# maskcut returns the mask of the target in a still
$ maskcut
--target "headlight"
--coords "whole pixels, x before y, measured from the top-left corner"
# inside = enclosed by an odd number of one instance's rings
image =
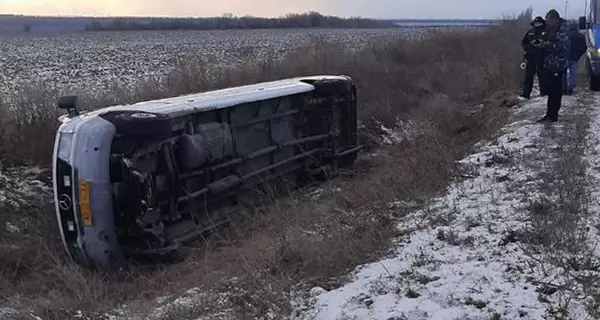
[[[70,158],[71,148],[73,141],[73,134],[71,133],[62,133],[60,137],[58,149],[58,157],[63,160],[68,162]]]

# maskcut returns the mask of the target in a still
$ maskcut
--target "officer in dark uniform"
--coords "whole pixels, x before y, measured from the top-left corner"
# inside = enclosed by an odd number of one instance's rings
[[[545,85],[548,96],[547,105],[547,111],[545,116],[538,121],[544,123],[550,123],[557,122],[562,103],[565,76],[568,66],[570,51],[570,42],[566,20],[560,16],[557,10],[553,9],[547,13],[545,18],[546,24],[546,33],[545,40],[541,46],[545,53],[544,58]]]
[[[570,50],[567,75],[568,75],[567,80],[564,85],[565,89],[565,94],[569,95],[573,95],[576,85],[576,76],[578,67],[578,63],[582,56],[587,52],[588,48],[585,36],[578,31],[578,27],[577,23],[571,23],[569,26],[569,32]]]
[[[545,51],[540,47],[546,36],[545,20],[541,16],[537,16],[531,23],[532,28],[526,33],[522,40],[522,46],[525,53],[525,69],[526,71],[521,98],[529,99],[532,91],[534,78],[537,72],[541,96],[546,96],[547,95],[546,91],[544,65]]]

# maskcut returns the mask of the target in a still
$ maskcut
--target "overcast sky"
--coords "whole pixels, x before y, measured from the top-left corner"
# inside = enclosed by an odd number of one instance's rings
[[[230,13],[237,15],[277,16],[293,12],[318,11],[322,13],[344,16],[360,16],[378,18],[499,18],[504,15],[518,13],[530,5],[534,8],[536,14],[543,15],[550,7],[556,7],[562,14],[565,10],[565,0],[403,0],[0,0],[0,13],[47,15],[122,16],[212,16]],[[567,0],[570,2],[568,16],[573,17],[582,14],[585,0]]]

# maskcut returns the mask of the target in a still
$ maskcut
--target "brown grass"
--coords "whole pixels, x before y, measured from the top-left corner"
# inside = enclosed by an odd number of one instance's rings
[[[163,319],[182,318],[180,314],[198,316],[226,310],[237,319],[248,319],[271,312],[279,318],[291,311],[290,298],[294,291],[316,285],[330,289],[339,284],[341,276],[357,265],[382,255],[397,232],[394,221],[406,213],[399,209],[390,209],[389,202],[397,200],[423,201],[440,191],[452,177],[455,160],[476,142],[494,132],[502,123],[506,110],[495,100],[485,99],[499,92],[515,92],[518,83],[519,41],[523,29],[517,24],[507,23],[503,26],[480,30],[432,32],[420,40],[408,40],[395,43],[373,43],[369,49],[354,54],[319,38],[286,58],[209,74],[210,66],[197,57],[180,61],[176,71],[164,81],[147,81],[134,92],[116,91],[96,97],[83,97],[87,107],[96,107],[121,102],[137,101],[300,75],[323,74],[346,74],[355,78],[359,91],[360,120],[367,126],[361,138],[371,141],[380,134],[377,123],[393,126],[397,119],[414,120],[420,130],[415,137],[392,146],[382,146],[361,157],[353,170],[322,186],[324,194],[314,199],[307,190],[296,191],[287,197],[258,206],[232,209],[236,217],[231,226],[210,235],[195,246],[188,248],[185,262],[175,265],[134,265],[131,270],[118,274],[93,273],[79,268],[66,261],[57,240],[52,210],[49,206],[18,212],[18,216],[25,216],[35,231],[22,237],[0,233],[0,243],[27,247],[18,254],[8,253],[0,256],[0,304],[32,309],[45,319],[65,319],[77,310],[96,311],[114,307],[125,301],[147,313],[148,305],[140,302],[167,293],[198,286],[210,296],[196,299],[213,303],[171,308]],[[49,164],[55,128],[54,93],[34,91],[21,105],[1,108],[0,157],[8,165]],[[226,295],[214,303],[219,292]]]
[[[420,107],[438,96],[446,97],[454,103],[469,103],[480,101],[498,91],[513,90],[520,77],[518,62],[519,48],[514,42],[522,30],[519,26],[508,23],[503,26],[484,30],[433,31],[419,40],[407,40],[396,42],[376,42],[363,52],[353,53],[317,37],[309,44],[281,60],[270,59],[260,63],[250,63],[240,68],[213,70],[210,62],[201,56],[192,56],[181,58],[175,62],[175,71],[164,80],[149,79],[142,82],[136,90],[132,91],[116,87],[110,92],[103,92],[91,95],[82,94],[83,106],[88,109],[120,103],[127,103],[277,79],[295,76],[321,74],[346,74],[352,76],[358,85],[361,119],[367,120],[373,117],[393,125],[394,119]],[[45,89],[44,84],[32,83],[16,104],[8,106],[0,103],[0,117],[2,124],[0,131],[0,156],[6,164],[50,164],[51,149],[57,124],[56,118],[58,114],[55,105],[59,92]]]
[[[570,303],[574,300],[584,301],[588,314],[597,319],[600,315],[600,292],[597,287],[600,282],[600,261],[597,256],[597,243],[591,243],[589,239],[593,236],[593,229],[599,226],[590,226],[589,221],[598,213],[593,210],[594,199],[592,194],[594,179],[589,174],[589,164],[585,158],[587,148],[591,142],[587,140],[590,127],[590,115],[588,111],[574,116],[564,126],[563,131],[546,133],[545,150],[540,153],[541,160],[534,165],[544,168],[539,185],[540,195],[530,199],[527,208],[529,221],[523,229],[516,233],[516,240],[520,241],[523,248],[529,259],[528,265],[534,271],[544,276],[540,279],[535,279],[534,284],[539,286],[542,294],[558,296],[559,305],[557,310],[550,310],[557,319],[569,318]],[[590,105],[591,101],[580,98],[579,107]],[[561,146],[555,149],[551,145]]]

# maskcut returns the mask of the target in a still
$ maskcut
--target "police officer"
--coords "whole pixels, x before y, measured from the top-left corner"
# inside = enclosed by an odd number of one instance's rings
[[[541,46],[546,34],[545,20],[540,16],[537,16],[531,23],[532,28],[526,33],[521,42],[525,55],[526,71],[521,98],[529,99],[532,91],[534,78],[537,72],[540,89],[541,96],[547,95],[546,91],[544,65],[544,57],[545,53]]]
[[[576,87],[576,75],[578,66],[578,62],[588,49],[586,41],[585,36],[578,31],[578,27],[577,23],[570,23],[569,26],[569,32],[570,50],[568,66],[566,86],[565,94],[569,95],[573,94]]]
[[[541,122],[557,122],[562,103],[564,78],[568,68],[570,49],[570,42],[566,20],[562,18],[556,10],[552,9],[547,14],[545,18],[546,22],[546,35],[541,46],[546,53],[544,59],[545,83],[546,91],[548,95],[546,115],[538,121]]]

